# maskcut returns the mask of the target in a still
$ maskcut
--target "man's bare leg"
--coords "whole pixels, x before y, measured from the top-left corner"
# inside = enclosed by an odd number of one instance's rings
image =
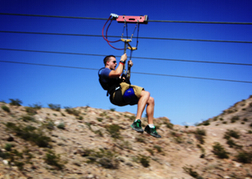
[[[150,93],[147,91],[142,91],[141,94],[141,96],[138,102],[138,107],[137,112],[136,119],[141,119],[143,111],[144,111],[146,104],[147,106],[146,112],[147,114],[148,122],[149,124],[153,124],[154,107],[154,100],[151,96],[150,98]]]
[[[136,118],[138,120],[135,120],[131,126],[132,128],[138,132],[139,132],[143,133],[144,131],[153,136],[157,138],[161,138],[161,137],[156,131],[156,129],[153,123],[154,107],[155,103],[154,102],[154,98],[150,97],[150,93],[146,91],[142,91],[141,94],[141,96],[138,102],[138,106]],[[148,120],[148,124],[143,131],[141,124],[141,120],[142,114],[144,110],[146,105],[147,105],[146,111]]]
[[[153,124],[154,109],[154,98],[150,97],[148,101],[147,102],[147,106],[146,110],[148,122],[148,124]]]

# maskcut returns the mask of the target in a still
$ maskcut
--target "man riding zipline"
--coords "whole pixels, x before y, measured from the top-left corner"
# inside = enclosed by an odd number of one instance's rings
[[[139,28],[139,24],[148,24],[148,15],[142,16],[119,16],[112,13],[109,18],[104,25],[102,31],[102,35],[105,41],[112,47],[117,50],[124,50],[124,54],[121,56],[120,63],[116,69],[117,64],[115,56],[113,55],[106,56],[103,60],[105,67],[100,69],[98,73],[99,77],[99,81],[104,90],[107,90],[107,96],[110,95],[110,100],[112,104],[120,106],[131,105],[138,105],[136,118],[131,127],[138,132],[142,133],[145,131],[149,134],[155,137],[160,138],[161,136],[156,132],[156,128],[153,123],[154,107],[154,98],[150,97],[150,93],[144,90],[144,88],[130,84],[130,69],[133,65],[132,60],[131,62],[132,51],[137,49],[138,43]],[[112,41],[108,40],[108,29],[112,22],[115,18],[118,23],[124,23],[123,31],[121,39],[116,41]],[[127,27],[127,23],[131,23],[136,24],[135,28],[132,35],[131,34],[131,39],[123,39],[125,26],[128,33]],[[146,112],[147,114],[148,124],[143,131],[141,125],[141,121],[142,113],[147,105]],[[130,59],[128,63],[128,74],[123,73],[125,67],[125,63],[127,59],[126,51],[127,47],[131,50]],[[133,34],[137,28],[136,47],[133,47],[128,43],[132,41]],[[122,41],[124,42],[124,49],[115,48],[111,43],[117,42]],[[106,25],[110,20],[110,22],[105,31]],[[127,37],[129,36],[127,32]]]
[[[110,94],[110,100],[112,104],[120,106],[131,105],[138,104],[136,118],[134,122],[132,123],[131,127],[138,132],[143,133],[144,131],[153,136],[158,138],[162,137],[156,132],[156,128],[153,123],[154,107],[154,98],[150,96],[149,92],[144,90],[144,88],[130,84],[129,78],[123,75],[122,76],[125,63],[127,59],[127,55],[125,52],[121,57],[118,67],[116,69],[117,63],[115,56],[111,55],[107,56],[103,60],[105,67],[99,70],[98,75],[99,73],[99,81],[104,90],[107,90],[107,95]],[[141,120],[142,114],[145,108],[146,106],[146,110],[148,122],[148,124],[143,131],[141,124]],[[128,65],[130,69],[133,65],[132,60],[129,60]]]

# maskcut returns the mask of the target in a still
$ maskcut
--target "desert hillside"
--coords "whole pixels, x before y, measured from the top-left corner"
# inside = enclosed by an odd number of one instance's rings
[[[189,179],[193,178],[202,179],[233,178],[237,179],[252,178],[252,95],[248,99],[238,102],[218,116],[207,120],[196,126],[185,126],[173,125],[167,117],[156,118],[155,123],[162,138],[157,139],[145,133],[141,134],[134,131],[130,126],[135,118],[135,114],[118,112],[113,109],[107,110],[93,108],[88,106],[84,107],[69,108],[61,109],[60,105],[50,104],[46,109],[36,104],[29,107],[21,106],[18,100],[13,100],[9,103],[0,102],[0,179],[85,179],[183,179]],[[147,124],[147,119],[142,119],[143,127]]]

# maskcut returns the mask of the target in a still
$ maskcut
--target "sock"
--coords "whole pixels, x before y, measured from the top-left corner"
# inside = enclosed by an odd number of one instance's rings
[[[149,124],[147,125],[151,128],[154,128],[155,127],[154,124]]]
[[[136,123],[138,119],[135,119],[135,121]],[[140,119],[139,118],[139,120],[140,120]]]

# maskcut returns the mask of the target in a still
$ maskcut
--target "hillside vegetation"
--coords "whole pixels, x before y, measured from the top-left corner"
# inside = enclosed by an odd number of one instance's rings
[[[38,103],[25,108],[20,100],[12,100],[8,103],[0,102],[0,179],[24,178],[35,179],[57,179],[61,178],[68,179],[136,179],[189,179],[193,178],[202,179],[224,178],[247,179],[252,178],[252,95],[249,99],[238,102],[218,116],[209,119],[196,126],[185,126],[173,125],[167,117],[156,118],[155,122],[158,132],[163,138],[157,139],[145,133],[141,134],[134,131],[130,126],[135,118],[134,114],[126,112],[118,112],[114,109],[106,110],[92,108],[88,106],[75,108],[67,107],[63,109],[57,104],[49,104],[47,108],[42,108]],[[142,118],[143,127],[147,126],[147,120]]]

